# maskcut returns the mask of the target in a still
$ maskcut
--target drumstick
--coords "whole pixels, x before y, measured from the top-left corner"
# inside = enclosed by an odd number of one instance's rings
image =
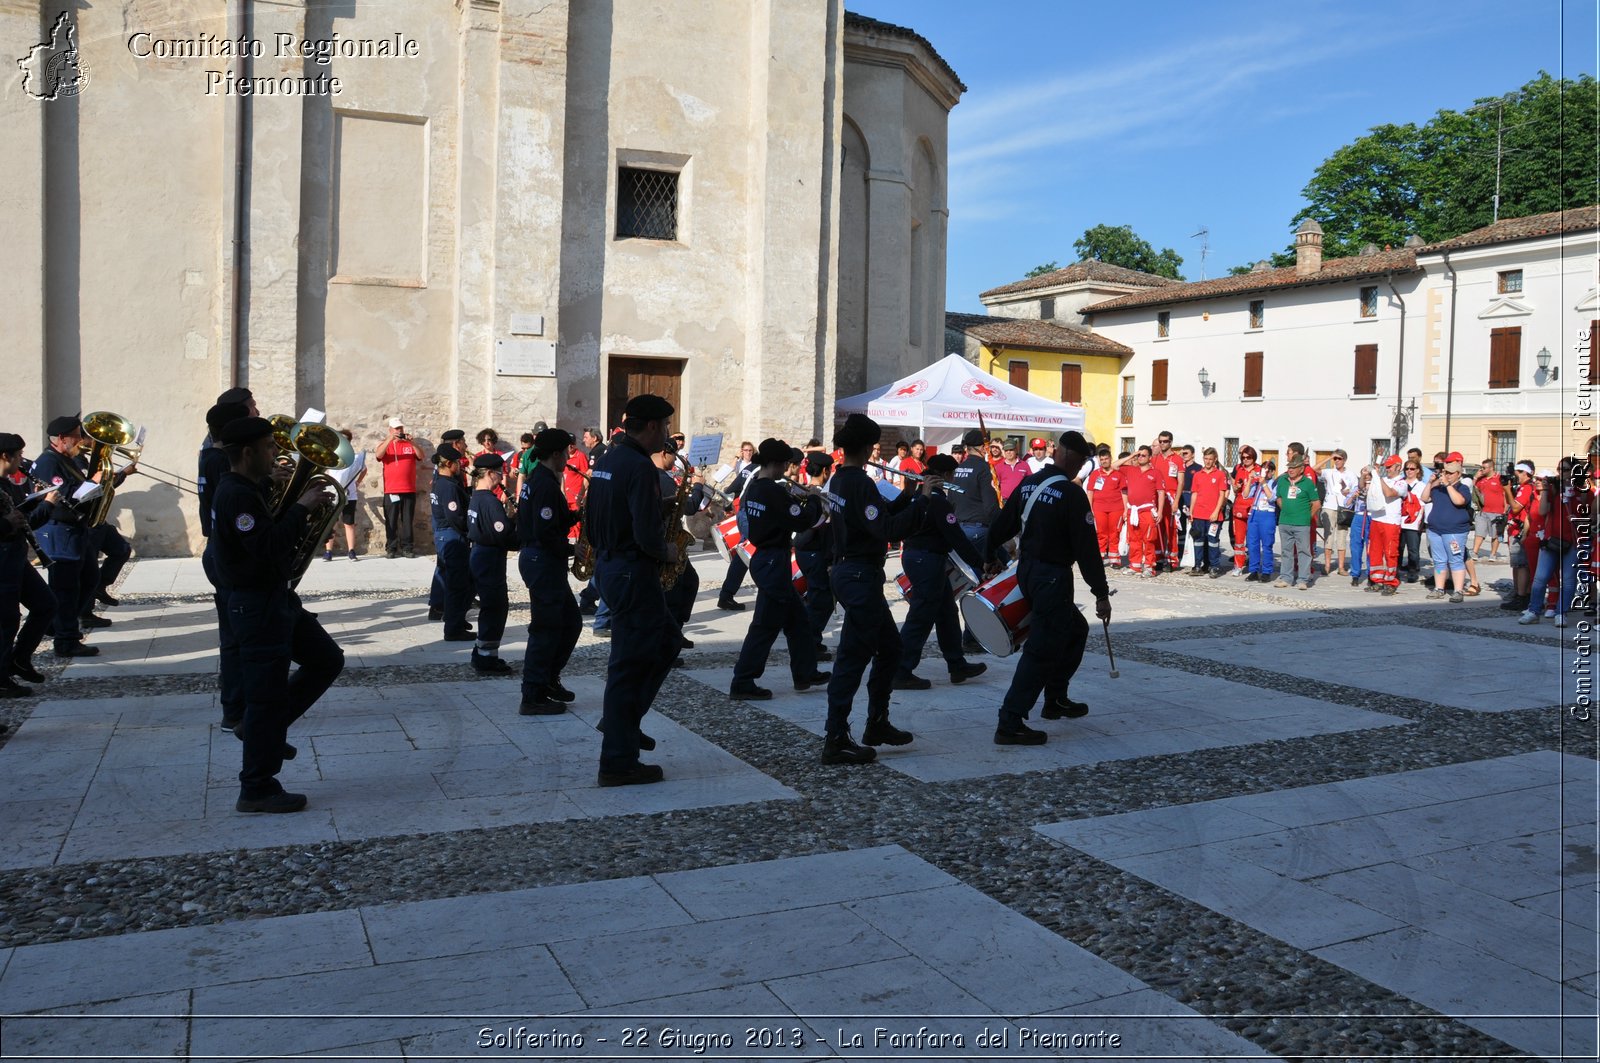
[[[1109,618],[1103,618],[1103,624],[1105,635],[1105,643],[1110,664],[1110,669],[1109,676],[1113,679],[1119,678],[1119,671],[1117,670],[1109,632]]]

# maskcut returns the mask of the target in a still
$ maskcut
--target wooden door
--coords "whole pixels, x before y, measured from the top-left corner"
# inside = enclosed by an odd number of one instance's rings
[[[672,422],[675,426],[681,421],[681,380],[684,362],[676,359],[646,358],[613,356],[608,359],[607,404],[607,425],[613,428],[621,424],[622,412],[630,398],[645,394],[654,394],[666,399],[676,409]]]

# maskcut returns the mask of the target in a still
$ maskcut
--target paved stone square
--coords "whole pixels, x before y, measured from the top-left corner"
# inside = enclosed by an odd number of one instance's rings
[[[478,678],[426,618],[427,559],[315,562],[301,590],[347,653],[346,675],[290,734],[300,752],[282,778],[311,797],[307,812],[283,818],[235,814],[238,741],[219,729],[210,594],[195,561],[137,561],[127,571],[97,658],[57,664],[37,697],[3,706],[15,728],[0,753],[0,1049],[6,1058],[286,1059],[307,1054],[369,1059],[595,1058],[1281,1058],[1323,1055],[1592,1057],[1597,1003],[1596,730],[1570,712],[1577,631],[1518,627],[1491,596],[1459,606],[1368,596],[1329,580],[1304,593],[1220,580],[1114,578],[1116,681],[1097,630],[1071,692],[1093,706],[1085,719],[1044,722],[1045,747],[993,747],[994,714],[1018,659],[983,657],[988,674],[952,687],[932,646],[918,670],[934,688],[894,694],[893,719],[918,737],[864,770],[819,765],[823,691],[793,692],[781,641],[764,679],[773,701],[735,704],[725,690],[750,614],[715,609],[721,563],[695,554],[703,590],[686,634],[695,641],[646,722],[668,781],[649,788],[601,790],[593,784],[607,643],[586,629],[565,679],[579,698],[565,717],[519,717],[517,680]],[[503,655],[520,665],[528,606],[516,589]]]

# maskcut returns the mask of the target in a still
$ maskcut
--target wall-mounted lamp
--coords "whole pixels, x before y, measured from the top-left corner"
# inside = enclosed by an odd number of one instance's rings
[[[1198,375],[1198,380],[1202,389],[1202,396],[1208,396],[1216,390],[1216,386],[1211,383],[1210,375],[1205,368],[1200,368]]]
[[[1536,359],[1539,371],[1546,375],[1546,380],[1552,382],[1559,379],[1559,366],[1552,367],[1552,355],[1547,347],[1542,347],[1536,355]]]

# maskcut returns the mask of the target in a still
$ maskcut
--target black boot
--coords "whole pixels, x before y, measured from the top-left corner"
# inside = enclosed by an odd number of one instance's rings
[[[840,734],[828,736],[825,740],[821,760],[825,764],[860,765],[873,762],[876,757],[876,750],[856,744],[846,730]]]
[[[12,675],[30,683],[45,683],[46,677],[35,669],[30,660],[20,660],[13,660],[10,671]]]
[[[889,720],[887,706],[879,709],[869,711],[866,727],[864,728],[862,742],[867,745],[874,746],[886,744],[898,746],[910,744],[914,738],[913,734],[895,727]]]

